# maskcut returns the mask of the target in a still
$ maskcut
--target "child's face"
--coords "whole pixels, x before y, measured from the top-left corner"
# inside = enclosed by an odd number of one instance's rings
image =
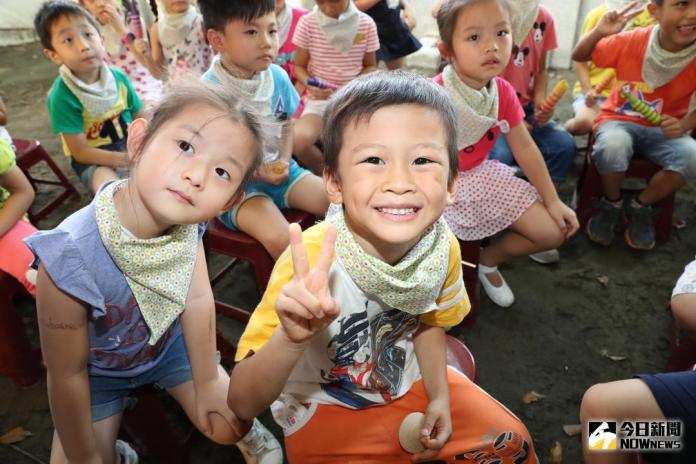
[[[454,192],[454,183],[448,186],[449,165],[445,130],[440,115],[432,109],[412,104],[383,107],[375,112],[369,120],[349,124],[344,131],[343,142],[338,158],[337,176],[325,175],[325,182],[330,201],[334,203],[343,203],[347,223],[358,242],[368,253],[390,263],[396,262],[416,244],[427,227],[437,221]]]
[[[191,3],[191,0],[163,0],[162,2],[164,5],[166,12],[170,14],[175,14],[184,13],[189,7]]]
[[[677,52],[686,48],[696,40],[696,0],[664,0],[663,4],[659,7],[651,2],[650,7],[651,11],[660,25],[661,30],[660,35],[660,44],[666,51]]]
[[[252,164],[255,144],[251,132],[245,127],[231,120],[212,107],[200,105],[185,109],[175,117],[163,124],[138,157],[131,176],[131,182],[138,192],[136,204],[142,204],[147,215],[164,230],[174,224],[193,224],[209,220],[222,212],[239,199],[238,187]],[[148,124],[142,119],[137,119],[129,129],[129,152],[132,158],[145,131]]]
[[[101,25],[105,24],[109,22],[109,17],[107,14],[105,17],[105,12],[104,8],[108,5],[118,8],[118,5],[116,5],[115,0],[81,0],[80,3],[98,20]]]
[[[59,65],[65,64],[77,77],[82,78],[100,68],[105,53],[101,36],[94,26],[83,16],[70,16],[64,15],[51,25],[51,43],[54,50],[44,49],[44,54],[55,63]]]
[[[512,45],[510,18],[508,11],[495,0],[488,0],[468,5],[461,9],[458,14],[452,36],[452,45],[440,44],[440,51],[445,58],[450,60],[458,75],[466,84],[473,88],[479,89],[485,86],[494,77],[502,72],[509,61]]]
[[[223,33],[210,29],[208,33],[208,38],[214,50],[221,54],[223,64],[233,73],[241,73],[238,77],[249,78],[256,72],[266,70],[273,61],[278,49],[278,34],[275,13],[271,12],[265,15],[255,19],[250,24],[237,19],[227,22]]]
[[[327,16],[334,18],[337,18],[348,8],[349,0],[315,0],[318,8],[321,12]]]

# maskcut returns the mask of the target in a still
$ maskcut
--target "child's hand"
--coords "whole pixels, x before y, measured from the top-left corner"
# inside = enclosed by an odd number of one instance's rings
[[[406,10],[402,8],[401,14],[401,18],[403,22],[407,25],[409,32],[412,32],[416,25],[417,24],[416,19],[413,15],[408,14]]]
[[[195,402],[196,416],[201,432],[209,438],[213,437],[213,423],[210,416],[215,413],[224,419],[234,431],[237,436],[244,436],[240,431],[238,420],[232,411],[227,406],[227,390],[216,387],[217,379],[214,379],[199,385],[194,384],[195,394]]]
[[[567,239],[576,233],[579,227],[579,223],[575,212],[561,201],[559,198],[545,205],[549,214],[559,227],[565,234]]]
[[[289,171],[287,167],[282,171],[276,169],[277,163],[273,163],[269,164],[264,164],[257,170],[255,178],[274,185],[280,185],[288,180]]]
[[[553,115],[553,111],[538,111],[535,116],[537,121],[540,126],[543,126],[547,124],[550,120]]]
[[[418,462],[432,460],[440,451],[451,437],[452,429],[449,399],[430,401],[425,412],[425,416],[420,440],[425,449],[424,451],[413,455],[412,462]]]
[[[329,89],[324,89],[311,85],[307,85],[306,88],[310,95],[316,100],[325,100],[329,98],[334,91],[335,90]]]
[[[99,15],[99,19],[105,24],[110,24],[117,31],[122,34],[128,32],[124,23],[121,15],[114,5],[110,4],[104,4],[101,9]]]
[[[138,38],[134,40],[133,44],[133,48],[135,52],[145,56],[149,55],[150,49],[149,50],[149,45],[144,39]]]
[[[586,91],[585,98],[585,105],[589,108],[594,108],[597,102],[598,96],[594,89],[587,92]]]
[[[685,131],[682,125],[680,120],[671,116],[667,115],[662,115],[662,121],[660,125],[664,135],[668,138],[677,138],[684,135]]]
[[[336,236],[336,230],[333,225],[329,225],[314,268],[310,269],[300,226],[294,223],[289,225],[288,229],[294,273],[292,280],[285,285],[281,290],[276,301],[276,310],[281,323],[280,327],[290,342],[299,345],[307,343],[314,335],[327,327],[339,314],[338,304],[331,296],[328,283],[328,274],[332,261]]]
[[[602,16],[593,30],[604,36],[612,35],[621,32],[629,21],[641,13],[642,9],[631,11],[629,11],[638,5],[638,1],[633,1],[620,11],[609,11]]]

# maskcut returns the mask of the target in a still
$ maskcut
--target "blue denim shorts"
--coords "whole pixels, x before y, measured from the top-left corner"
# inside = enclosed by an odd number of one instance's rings
[[[636,123],[625,121],[612,120],[601,124],[595,134],[595,139],[592,156],[601,175],[616,172],[625,172],[628,168],[630,160],[636,155],[648,159],[660,166],[665,170],[678,172],[688,179],[696,178],[696,140],[686,135],[671,139],[664,135],[661,128],[656,126],[646,126]]]
[[[95,193],[92,186],[94,174],[98,165],[80,163],[73,157],[71,157],[71,165],[82,183],[87,188],[89,192]],[[98,148],[109,151],[122,152],[127,152],[127,144],[125,139],[121,140],[121,141],[99,147]],[[112,167],[121,179],[128,178],[128,169],[121,167],[116,168]]]
[[[137,387],[153,384],[160,388],[170,388],[192,380],[192,372],[184,339],[181,333],[168,349],[160,361],[153,367],[147,371],[134,377],[121,377],[89,376],[92,421],[96,422],[112,416],[125,409],[128,405],[130,396]]]
[[[295,184],[305,176],[310,174],[309,171],[299,166],[295,159],[290,160],[288,179],[283,184],[275,185],[260,181],[254,181],[249,184],[245,191],[245,197],[243,201],[218,217],[220,221],[232,230],[238,231],[237,216],[240,209],[247,201],[254,197],[263,196],[268,198],[280,209],[288,208],[288,196],[290,191]]]

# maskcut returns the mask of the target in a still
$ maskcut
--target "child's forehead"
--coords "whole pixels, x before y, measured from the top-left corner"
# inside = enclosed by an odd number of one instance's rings
[[[91,23],[89,20],[82,15],[78,14],[64,14],[54,20],[50,25],[51,38],[73,32],[77,30],[91,29],[95,32],[99,32]]]
[[[463,6],[457,11],[456,18],[456,23],[459,27],[465,24],[479,23],[482,17],[489,21],[502,20],[509,21],[510,17],[509,11],[506,6],[497,0],[482,0],[471,2]]]
[[[263,27],[276,24],[276,18],[274,10],[267,13],[252,19],[234,18],[229,19],[225,24],[225,31],[229,28],[236,30],[246,28],[250,26]]]

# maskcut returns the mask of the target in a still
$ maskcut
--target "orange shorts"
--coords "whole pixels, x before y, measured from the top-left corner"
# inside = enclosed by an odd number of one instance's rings
[[[399,444],[398,433],[401,422],[406,415],[415,411],[425,411],[427,404],[427,395],[422,381],[418,381],[406,395],[386,405],[358,410],[354,410],[335,405],[319,405],[308,423],[284,439],[288,461],[292,464],[374,464],[410,462],[411,455],[404,451]],[[524,424],[503,406],[455,369],[448,368],[448,376],[453,430],[451,438],[433,461],[509,464],[537,464],[537,460],[531,438]]]

